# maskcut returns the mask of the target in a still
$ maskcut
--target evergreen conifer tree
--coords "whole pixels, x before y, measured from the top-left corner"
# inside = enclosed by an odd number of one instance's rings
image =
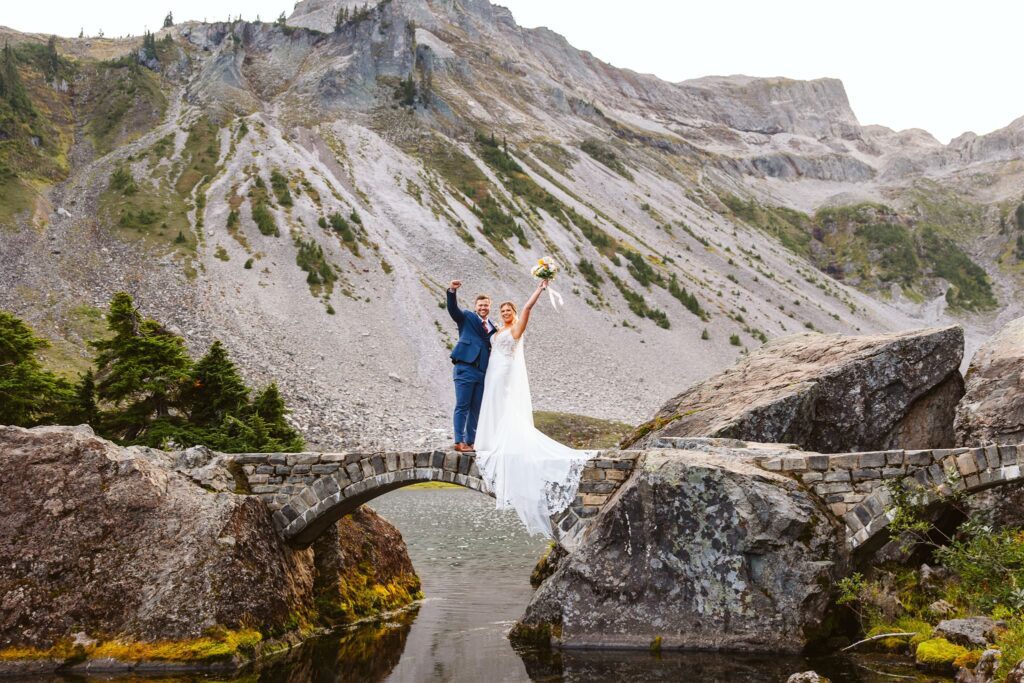
[[[67,422],[73,424],[84,424],[95,425],[99,414],[95,395],[96,394],[94,372],[90,369],[81,377],[74,390],[74,398],[68,414]]]
[[[46,340],[35,336],[30,328],[21,320],[8,312],[0,311],[0,424],[27,426],[54,421],[65,412],[72,397],[72,391],[69,383],[43,368],[35,354],[50,345]]]
[[[107,317],[108,327],[114,336],[89,343],[98,351],[95,361],[98,381],[96,387],[96,397],[111,407],[100,415],[104,433],[126,442],[140,442],[157,446],[161,443],[143,438],[155,422],[171,423],[179,421],[171,411],[180,407],[181,384],[188,376],[191,364],[182,339],[168,331],[157,322],[143,317],[128,294],[121,291],[113,296]]]
[[[171,28],[174,24],[173,15],[170,10],[165,17],[163,21],[162,28]]]
[[[260,450],[299,451],[304,447],[304,441],[299,433],[288,424],[285,417],[289,412],[277,387],[276,383],[272,383],[263,390],[257,394],[252,403],[252,415],[248,423],[255,430],[265,429],[267,437]]]
[[[222,343],[216,339],[207,352],[193,367],[183,394],[184,403],[189,415],[189,421],[191,425],[203,427],[212,427],[220,425],[228,415],[235,416],[243,414],[248,405],[249,391]]]

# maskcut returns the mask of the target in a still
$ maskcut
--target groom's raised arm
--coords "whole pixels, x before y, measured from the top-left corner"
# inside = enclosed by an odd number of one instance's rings
[[[460,326],[463,324],[465,316],[463,312],[459,308],[457,302],[456,291],[461,285],[461,281],[456,280],[451,282],[450,286],[446,292],[447,310],[451,318]]]

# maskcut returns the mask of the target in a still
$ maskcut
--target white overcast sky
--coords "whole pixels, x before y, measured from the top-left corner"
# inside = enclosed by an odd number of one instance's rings
[[[1024,3],[1015,1],[869,0],[839,3],[820,0],[700,0],[638,0],[611,2],[600,0],[503,0],[523,27],[546,26],[566,36],[572,44],[612,64],[676,81],[708,75],[784,76],[801,79],[829,76],[842,79],[855,112],[862,124],[877,123],[897,129],[923,127],[944,142],[966,130],[982,134],[1004,126],[1024,113],[1024,94],[1019,67],[1024,63]],[[82,27],[90,35],[102,29],[107,36],[134,34],[157,27],[168,9],[177,19],[220,20],[233,16],[271,20],[293,8],[291,0],[165,0],[158,2],[107,0],[0,0],[0,24],[24,31],[76,35]]]

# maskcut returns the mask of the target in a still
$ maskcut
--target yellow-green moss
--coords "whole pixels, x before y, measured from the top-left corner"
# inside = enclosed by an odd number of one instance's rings
[[[237,653],[251,652],[262,639],[260,632],[252,629],[233,631],[224,629],[200,638],[176,641],[140,642],[135,641],[115,640],[105,642],[86,652],[90,658],[110,658],[123,661],[205,661],[230,658]]]
[[[952,669],[954,663],[958,658],[967,654],[967,649],[959,645],[954,644],[943,638],[933,638],[922,642],[916,647],[915,658],[917,664],[929,670],[938,671],[946,671]]]
[[[956,658],[953,663],[954,667],[958,668],[966,668],[973,669],[978,663],[984,651],[982,650],[970,650]]]
[[[204,662],[231,658],[237,654],[251,654],[262,640],[261,632],[251,629],[233,630],[218,628],[209,630],[207,635],[194,639],[145,642],[122,639],[114,639],[87,647],[75,646],[63,641],[48,649],[21,647],[12,647],[0,650],[0,661],[19,661],[49,659],[59,660],[78,659],[96,659],[107,658],[125,662],[147,661]]]
[[[910,617],[903,617],[891,623],[887,622],[877,624],[868,630],[865,637],[870,637],[886,633],[913,632],[917,635],[910,637],[896,637],[880,639],[874,643],[876,648],[889,652],[899,652],[906,651],[908,647],[912,650],[921,643],[931,638],[932,628],[927,622]]]

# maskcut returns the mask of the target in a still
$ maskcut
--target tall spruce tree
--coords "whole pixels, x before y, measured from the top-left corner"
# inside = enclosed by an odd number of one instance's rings
[[[143,437],[155,423],[174,423],[182,420],[171,411],[180,408],[181,385],[187,378],[192,364],[182,338],[171,333],[157,322],[143,317],[128,294],[121,291],[113,296],[107,317],[108,327],[114,336],[89,343],[98,351],[95,361],[97,372],[96,396],[110,408],[101,413],[100,420],[104,433],[120,441],[161,445]]]
[[[35,336],[31,329],[21,320],[8,312],[0,311],[0,424],[27,426],[57,421],[67,409],[72,397],[72,391],[69,383],[43,368],[41,362],[35,357],[37,352],[49,346],[46,340]]]
[[[202,427],[212,427],[220,425],[227,416],[243,415],[248,405],[249,390],[229,357],[226,349],[220,341],[215,340],[206,354],[193,367],[183,393],[183,401],[188,412],[190,424]]]

